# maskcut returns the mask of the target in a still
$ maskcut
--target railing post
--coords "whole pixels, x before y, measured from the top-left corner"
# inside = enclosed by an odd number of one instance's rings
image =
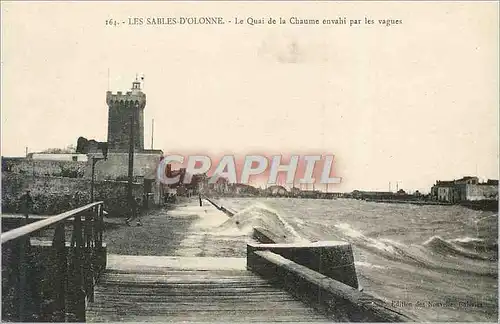
[[[54,277],[55,281],[54,288],[54,308],[53,321],[61,322],[65,322],[66,305],[65,301],[66,297],[67,266],[66,240],[65,239],[65,225],[64,222],[58,224],[56,228],[52,244],[55,256],[54,261]]]
[[[82,288],[83,281],[82,264],[82,250],[83,236],[81,216],[79,213],[74,216],[74,225],[72,241],[72,249],[71,272],[72,276],[70,280],[70,285],[68,291],[68,296],[70,300],[70,308],[69,313],[73,315],[68,321],[85,322],[85,294]]]
[[[94,227],[94,260],[95,278],[97,283],[100,274],[102,270],[101,256],[102,248],[102,224],[103,208],[103,204],[96,206],[93,225]]]
[[[31,302],[31,297],[30,290],[28,286],[28,267],[29,257],[28,253],[30,242],[30,238],[29,236],[25,238],[22,238],[19,243],[19,276],[18,289],[19,311],[19,322],[26,322],[31,320],[31,313],[29,310]]]
[[[103,242],[104,220],[104,206],[102,203],[99,207],[97,214],[96,227],[96,249],[98,253],[98,268],[99,273],[105,268],[106,264],[106,257],[105,253],[103,256]]]
[[[93,299],[93,256],[93,227],[94,209],[97,207],[95,206],[90,210],[85,213],[84,230],[83,259],[83,283],[86,297],[92,301]]]
[[[103,220],[104,214],[104,206],[105,205],[101,204],[99,209],[98,222],[98,244],[97,246],[100,250],[103,246],[103,240],[104,222],[104,218]]]

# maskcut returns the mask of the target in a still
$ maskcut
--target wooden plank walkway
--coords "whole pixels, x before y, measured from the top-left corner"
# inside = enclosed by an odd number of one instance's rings
[[[330,322],[326,318],[282,290],[271,286],[268,282],[247,270],[245,258],[187,257],[108,255],[108,266],[96,289],[94,302],[87,304],[87,322],[131,321],[136,322],[150,321],[159,322],[295,322]]]

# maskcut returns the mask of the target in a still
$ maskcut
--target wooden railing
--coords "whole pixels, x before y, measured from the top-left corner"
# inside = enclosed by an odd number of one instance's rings
[[[102,240],[104,227],[103,214],[103,202],[95,202],[79,208],[16,228],[1,234],[2,254],[2,320],[14,322],[39,322],[43,321],[58,322],[72,321],[79,322],[85,321],[85,301],[92,301],[95,284],[106,265],[106,250]],[[47,236],[48,231],[49,240],[42,238]]]

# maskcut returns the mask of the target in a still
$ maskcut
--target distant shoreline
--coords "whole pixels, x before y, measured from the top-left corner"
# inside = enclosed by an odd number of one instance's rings
[[[455,204],[447,202],[427,201],[398,200],[382,199],[364,199],[368,202],[385,203],[407,204],[422,205],[429,205],[450,206],[454,206],[456,205],[464,207],[475,210],[490,211],[498,211],[498,201],[494,200],[467,201],[462,202]]]
[[[389,203],[405,204],[426,205],[435,205],[450,206],[454,205],[454,204],[447,202],[429,201],[409,200],[404,200],[378,199],[366,199],[364,200],[368,202]]]

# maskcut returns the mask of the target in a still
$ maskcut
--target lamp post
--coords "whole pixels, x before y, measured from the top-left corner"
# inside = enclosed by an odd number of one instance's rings
[[[128,173],[128,194],[129,206],[132,213],[132,217],[135,217],[134,199],[133,194],[132,186],[133,182],[133,177],[134,155],[135,144],[134,141],[134,130],[135,116],[135,112],[139,107],[139,103],[137,103],[133,106],[131,106],[130,123],[129,146],[129,150]]]
[[[102,157],[96,157],[92,156],[92,166],[91,185],[91,203],[94,202],[94,187],[95,169],[95,165],[98,161],[102,160],[106,160],[107,158],[106,156]]]

